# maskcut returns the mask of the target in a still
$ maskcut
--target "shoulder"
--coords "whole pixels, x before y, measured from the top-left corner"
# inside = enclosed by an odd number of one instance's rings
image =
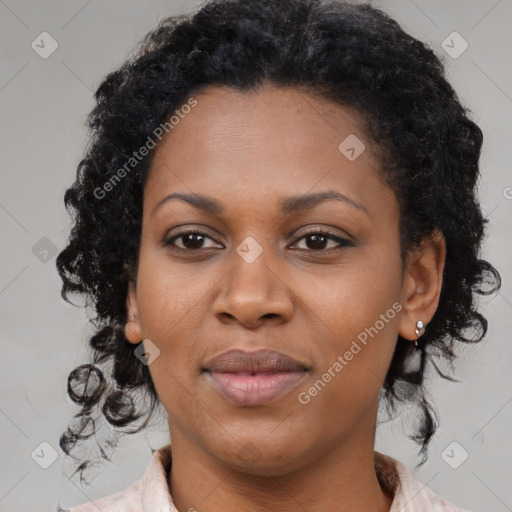
[[[118,491],[102,498],[73,507],[69,507],[61,512],[104,512],[139,512],[143,510],[166,510],[170,512],[175,511],[168,487],[167,478],[171,463],[171,454],[170,445],[167,445],[154,452],[144,474],[141,478]]]
[[[142,479],[139,479],[126,487],[108,496],[73,507],[66,509],[66,512],[98,512],[99,509],[103,512],[140,512],[142,509],[141,491],[142,487]]]
[[[390,512],[471,512],[460,508],[451,502],[437,494],[425,484],[415,479],[409,471],[402,463],[391,457],[375,451],[374,456],[375,467],[380,482],[394,496]]]

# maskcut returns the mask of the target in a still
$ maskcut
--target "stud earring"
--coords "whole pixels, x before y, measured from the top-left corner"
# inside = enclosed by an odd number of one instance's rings
[[[415,333],[418,338],[423,334],[424,326],[423,322],[420,320],[418,320],[416,324]],[[415,348],[418,348],[418,343],[417,338],[414,342],[415,344]]]

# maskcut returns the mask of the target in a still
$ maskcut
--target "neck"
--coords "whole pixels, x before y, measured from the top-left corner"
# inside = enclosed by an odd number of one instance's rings
[[[375,429],[358,429],[356,438],[339,443],[322,453],[306,457],[300,467],[277,475],[263,469],[256,474],[241,470],[220,460],[176,429],[171,428],[172,450],[172,465],[169,480],[169,485],[176,508],[180,511],[207,510],[211,512],[254,512],[272,509],[293,512],[336,510],[340,511],[369,510],[373,512],[389,512],[393,498],[381,488],[376,474],[373,459]]]

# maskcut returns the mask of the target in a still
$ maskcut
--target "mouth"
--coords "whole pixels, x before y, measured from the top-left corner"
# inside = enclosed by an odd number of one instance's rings
[[[309,370],[307,366],[279,352],[263,349],[257,351],[249,352],[241,350],[230,350],[213,359],[202,369],[212,386],[233,404],[240,406],[259,406],[274,401],[288,393],[302,381]]]

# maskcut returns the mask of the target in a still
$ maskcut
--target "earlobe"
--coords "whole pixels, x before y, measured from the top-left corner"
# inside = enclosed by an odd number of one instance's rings
[[[434,315],[439,303],[442,287],[446,253],[446,244],[443,234],[436,230],[431,236],[424,239],[421,245],[408,254],[402,290],[402,313],[399,325],[399,334],[403,339],[415,340],[425,332],[420,329],[419,334],[417,329],[418,321],[428,330],[428,324]]]
[[[131,280],[129,283],[126,303],[127,319],[125,326],[125,335],[128,341],[135,344],[140,342],[143,338],[140,325],[138,318],[138,312],[136,302],[136,296],[135,283]]]

